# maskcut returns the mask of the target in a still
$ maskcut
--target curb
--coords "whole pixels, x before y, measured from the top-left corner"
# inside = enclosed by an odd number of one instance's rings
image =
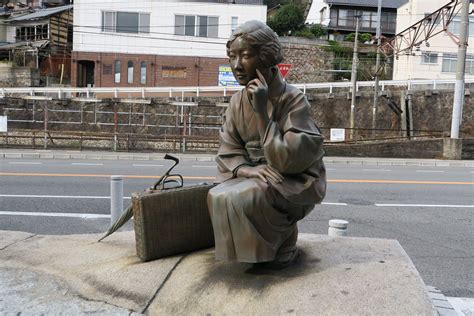
[[[163,159],[163,153],[157,154],[140,154],[118,153],[75,153],[53,152],[0,152],[0,159],[43,159],[66,160],[107,160],[144,161],[154,161]],[[413,166],[436,167],[463,167],[474,168],[474,161],[452,160],[422,159],[382,158],[340,157],[324,157],[325,164],[346,165],[385,166]],[[216,155],[182,154],[175,154],[180,160],[187,161],[214,161]]]
[[[164,156],[160,155],[145,155],[141,154],[135,155],[125,154],[127,155],[119,154],[75,154],[53,153],[0,153],[0,159],[41,159],[64,160],[114,160],[143,161],[147,161],[162,160]],[[180,160],[189,161],[214,161],[214,156],[207,156],[197,157],[193,155],[184,155],[180,154],[176,155]]]
[[[431,301],[439,316],[458,316],[458,314],[442,292],[437,288],[432,286],[425,286],[426,290]]]

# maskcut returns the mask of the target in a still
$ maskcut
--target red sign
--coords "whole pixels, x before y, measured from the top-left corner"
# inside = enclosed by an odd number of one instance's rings
[[[289,72],[292,67],[292,64],[278,64],[278,67],[283,78],[287,77],[286,76]]]

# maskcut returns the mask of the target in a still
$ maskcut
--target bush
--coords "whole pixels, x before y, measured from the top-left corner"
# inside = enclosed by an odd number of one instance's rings
[[[365,43],[366,42],[370,42],[372,39],[372,34],[368,33],[361,33],[363,34],[359,34],[358,37],[359,42]],[[344,37],[344,40],[347,41],[353,42],[355,38],[355,33],[350,33]]]
[[[299,6],[293,3],[289,3],[281,7],[272,18],[268,20],[267,24],[280,36],[287,35],[290,31],[294,32],[302,29],[304,25],[304,14],[303,9]]]
[[[311,39],[316,37],[315,36],[311,31],[310,28],[306,27],[302,29],[294,32],[295,33],[292,33],[293,36],[309,38]]]
[[[309,27],[309,28],[312,34],[317,38],[319,38],[323,36],[327,35],[327,31],[319,24],[314,24]]]

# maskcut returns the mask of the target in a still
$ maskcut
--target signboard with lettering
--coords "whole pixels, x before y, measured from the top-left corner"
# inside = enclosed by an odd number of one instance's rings
[[[331,128],[330,131],[330,141],[335,142],[340,141],[344,141],[345,139],[345,129],[343,128]]]
[[[219,65],[218,84],[220,86],[239,86],[239,84],[235,78],[232,72],[230,65]]]
[[[0,132],[7,132],[7,116],[0,116]]]

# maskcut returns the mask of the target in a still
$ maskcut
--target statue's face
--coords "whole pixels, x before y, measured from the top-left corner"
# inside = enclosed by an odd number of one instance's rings
[[[234,75],[236,79],[240,85],[247,85],[247,83],[257,77],[256,69],[261,67],[262,65],[258,52],[247,42],[247,40],[241,37],[239,37],[233,41],[229,49],[229,62]]]

